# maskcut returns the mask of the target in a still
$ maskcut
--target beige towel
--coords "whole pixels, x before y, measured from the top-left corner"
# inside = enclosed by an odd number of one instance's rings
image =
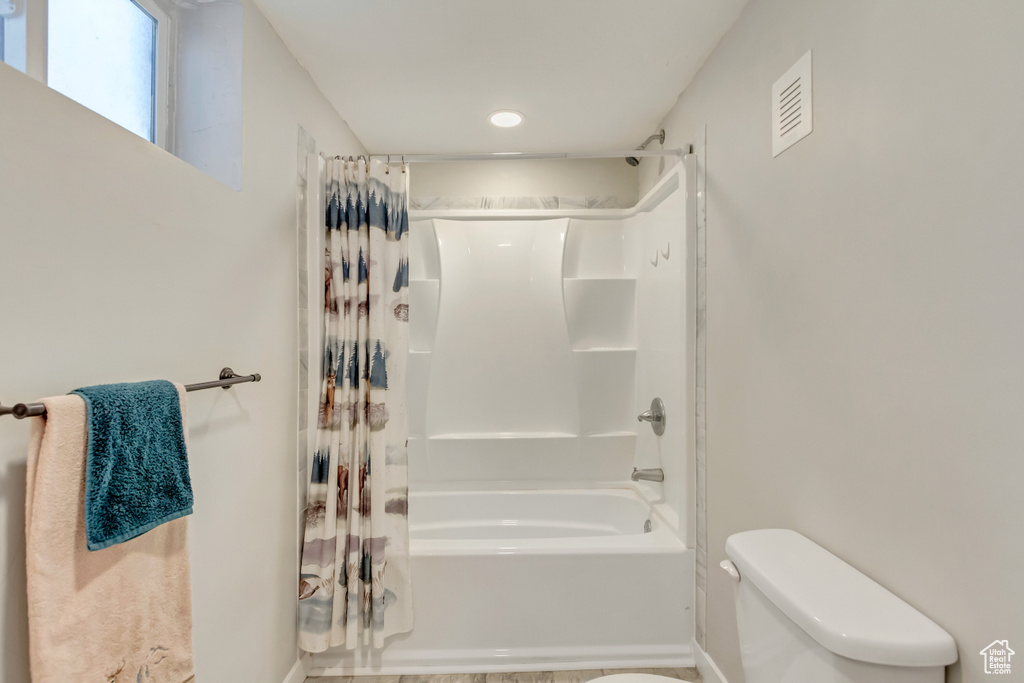
[[[164,524],[132,540],[91,553],[86,547],[84,519],[84,495],[87,436],[85,403],[78,395],[70,395],[44,399],[46,418],[33,418],[27,466],[26,535],[31,674],[33,683],[183,683],[195,680],[192,653],[191,593],[187,544],[187,518],[180,518]],[[184,422],[186,414],[184,386],[178,385]]]

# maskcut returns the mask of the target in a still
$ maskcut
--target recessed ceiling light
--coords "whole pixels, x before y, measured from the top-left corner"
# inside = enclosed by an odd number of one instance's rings
[[[489,117],[490,123],[498,127],[507,128],[514,127],[519,125],[523,122],[524,117],[521,113],[511,110],[501,110],[492,113]]]

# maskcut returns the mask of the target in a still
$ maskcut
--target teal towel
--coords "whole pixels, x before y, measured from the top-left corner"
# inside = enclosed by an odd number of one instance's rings
[[[82,397],[86,403],[88,428],[84,514],[88,550],[97,550],[132,539],[164,523],[192,513],[193,501],[179,395],[176,385],[164,380],[103,385],[80,388],[72,392]]]

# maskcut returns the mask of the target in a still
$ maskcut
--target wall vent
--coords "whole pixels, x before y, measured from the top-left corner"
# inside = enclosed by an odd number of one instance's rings
[[[813,128],[812,109],[812,78],[811,51],[807,51],[772,87],[772,123],[773,157],[777,156],[811,132]]]

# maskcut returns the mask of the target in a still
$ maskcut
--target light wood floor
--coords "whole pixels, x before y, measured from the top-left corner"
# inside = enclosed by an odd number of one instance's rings
[[[460,674],[389,676],[360,676],[310,677],[306,679],[306,683],[583,683],[602,676],[625,673],[646,673],[664,676],[690,682],[701,682],[702,680],[696,668],[677,668],[675,669],[639,669],[556,671],[520,673]]]

